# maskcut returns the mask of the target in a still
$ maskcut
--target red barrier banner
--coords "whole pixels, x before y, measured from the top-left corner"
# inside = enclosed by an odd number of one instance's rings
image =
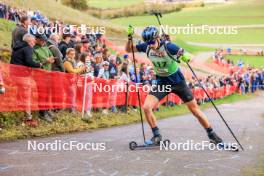
[[[137,86],[133,83],[129,83],[129,86],[124,82],[116,80],[107,80],[96,78],[89,78],[85,79],[85,77],[81,75],[47,71],[40,69],[34,69],[27,67],[9,64],[0,63],[0,72],[2,75],[6,90],[5,94],[0,95],[1,100],[0,103],[0,112],[15,111],[54,109],[58,109],[73,108],[81,110],[84,102],[85,109],[92,108],[109,108],[115,106],[126,105],[126,99],[128,99],[128,105],[135,106],[139,106],[137,91]],[[236,91],[236,85],[232,86],[215,89],[206,89],[212,98],[220,98],[233,93]],[[182,102],[178,96],[173,94],[170,94],[161,101],[160,104],[170,101],[176,104],[181,104]],[[193,89],[193,92],[196,99],[205,99],[205,94],[202,89]],[[138,87],[142,104],[142,106],[148,93],[142,86]],[[86,93],[84,97],[84,90],[86,86]]]

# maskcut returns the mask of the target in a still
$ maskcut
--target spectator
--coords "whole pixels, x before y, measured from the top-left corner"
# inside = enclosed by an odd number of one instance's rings
[[[104,60],[106,60],[108,56],[108,50],[105,44],[101,47],[103,48],[99,47],[102,53],[102,56]]]
[[[5,93],[5,89],[3,80],[1,72],[0,73],[0,94],[4,94]]]
[[[57,34],[53,33],[50,36],[50,37],[47,42],[47,45],[52,54],[54,58],[54,63],[52,63],[52,67],[51,69],[52,71],[65,72],[65,70],[64,65],[62,60],[63,58],[63,56],[58,47],[59,40],[59,36]],[[57,77],[52,77],[52,84],[54,85],[58,85],[52,92],[56,95],[60,94],[60,93],[64,92],[64,85],[63,87],[64,81],[63,83],[64,79],[60,76],[55,76]],[[53,110],[54,108],[53,112],[58,112],[61,108],[62,107],[58,105],[62,102],[63,102],[63,96],[52,96]]]
[[[94,72],[94,76],[97,77],[98,77],[98,75],[102,65],[101,64],[103,60],[102,55],[99,51],[98,54],[97,52],[94,56],[95,60]]]
[[[85,72],[86,68],[87,67],[83,66],[79,68],[78,69],[77,64],[75,60],[75,50],[72,48],[68,48],[66,52],[66,58],[64,62],[65,71],[68,73],[74,73],[81,74]]]
[[[85,38],[81,40],[82,46],[82,51],[85,52],[90,52],[90,48],[89,41]]]
[[[86,68],[85,72],[88,76],[92,78],[94,75],[94,67],[93,67],[91,58],[87,52],[84,52],[80,54],[80,58],[77,60],[79,60],[77,64],[77,67],[80,68],[87,66],[86,67]],[[87,64],[88,62],[88,66]]]
[[[28,31],[28,27],[30,24],[30,22],[27,16],[22,16],[20,20],[20,23],[22,24],[17,25],[15,29],[13,30],[12,35],[12,42],[11,46],[13,50],[13,46],[14,47],[16,42],[18,41],[22,42],[23,41],[23,37]]]
[[[33,58],[35,61],[39,61],[43,65],[42,68],[46,70],[51,70],[51,63],[55,62],[54,61],[54,58],[51,52],[47,46],[46,43],[48,39],[47,38],[45,35],[46,34],[36,34],[36,45],[34,46],[33,53]]]
[[[120,72],[119,79],[120,81],[124,81],[125,85],[124,86],[128,87],[129,81],[130,83],[130,79],[129,77],[127,64],[123,64]],[[128,100],[128,96],[125,96],[127,97],[125,105],[121,105],[121,111],[122,113],[126,113],[127,112]],[[127,94],[128,95],[128,91]]]
[[[66,55],[66,51],[69,47],[70,48],[71,35],[69,34],[63,34],[62,38],[64,39],[59,43],[59,49],[61,52],[63,56],[63,60],[65,60]]]
[[[17,41],[15,46],[14,46],[11,58],[11,64],[20,65],[35,68],[40,68],[43,64],[39,62],[35,62],[33,59],[33,48],[35,45],[35,38],[33,35],[29,34],[25,34],[23,37],[23,42]],[[25,116],[27,120],[27,122],[31,122],[32,121],[31,108],[31,85],[33,81],[31,77],[29,72],[23,70],[23,72],[19,71],[19,68],[15,67],[13,71],[11,72],[14,77],[16,77],[16,82],[17,90],[19,90],[17,93],[17,102],[21,104],[21,106],[25,106],[26,108]]]
[[[51,70],[51,64],[54,63],[54,58],[51,52],[47,46],[46,44],[47,40],[47,36],[46,38],[45,34],[36,34],[36,44],[33,51],[33,59],[43,64],[42,68],[46,70]],[[39,109],[45,109],[48,107],[46,106],[41,104],[41,102],[50,102],[51,88],[49,84],[37,84],[38,92],[42,92],[39,94],[38,95],[38,101],[40,102],[39,107]],[[39,112],[40,118],[48,122],[51,122],[53,117],[52,113],[48,110],[40,110]],[[46,81],[47,83],[51,82],[51,76],[50,78],[47,74],[45,82]],[[40,83],[40,81],[37,82]]]
[[[35,38],[33,35],[29,34],[25,34],[23,38],[23,41],[17,41],[15,46],[14,44],[14,46],[12,54],[10,63],[13,64],[25,66],[36,68],[39,68],[43,65],[39,62],[37,62],[33,61],[32,54],[33,56],[33,48],[35,45]]]
[[[0,3],[0,18],[6,18],[6,5]]]
[[[31,24],[29,30],[30,34],[35,35],[37,32],[38,27],[38,23],[37,18],[33,16],[32,18],[31,16]]]
[[[121,70],[120,71],[119,80],[122,81],[130,82],[130,78],[129,77],[127,64],[123,64]]]
[[[116,59],[114,55],[111,55],[109,58],[110,64],[109,62],[109,67],[110,79],[116,79],[118,74],[118,69],[116,63]]]
[[[85,73],[86,67],[87,66],[82,66],[79,68],[77,68],[77,65],[75,59],[75,50],[72,48],[68,48],[66,51],[66,58],[64,64],[65,70],[67,73],[71,73],[80,74]],[[67,84],[71,86],[67,88],[66,93],[67,91],[67,95],[66,97],[67,101],[65,102],[71,102],[71,106],[70,111],[71,113],[75,113],[76,105],[76,88],[77,90],[76,84],[72,84],[72,82],[70,82]],[[71,79],[70,81],[72,81]]]
[[[118,52],[117,51],[116,58],[116,65],[118,66],[122,64],[122,61],[120,57],[120,53]]]
[[[77,43],[75,47],[75,59],[76,63],[78,63],[80,58],[81,53],[83,52],[83,48],[82,43]]]
[[[132,71],[131,69],[130,76],[131,81],[133,81],[135,83],[141,83],[141,79],[140,70],[137,66],[136,70],[137,74],[137,78],[136,79],[136,75],[134,71],[135,70]]]
[[[149,84],[148,77],[148,73],[146,64],[142,63],[144,64],[141,64],[140,70],[139,75],[140,73],[140,79],[142,84],[144,85]]]
[[[88,67],[86,69],[85,75],[84,75],[86,79],[85,78],[86,84],[86,96],[84,99],[85,103],[83,104],[84,106],[85,113],[83,117],[82,116],[82,120],[86,121],[90,119],[92,116],[91,110],[92,108],[92,104],[93,90],[92,92],[93,87],[93,83],[94,75],[93,76],[94,70],[93,66],[91,63],[91,57],[87,54],[89,53],[85,52],[80,55],[79,63],[78,61],[77,66],[79,68],[85,67],[84,66]],[[88,80],[90,81],[87,81]]]
[[[50,70],[55,71],[65,72],[65,69],[63,63],[63,56],[58,47],[59,40],[59,36],[56,34],[51,34],[50,39],[47,41],[47,45],[52,54],[54,58],[55,59],[53,64],[52,65],[52,69]]]
[[[109,64],[109,62],[107,61],[103,61],[101,65],[102,65],[102,67],[99,72],[98,77],[98,78],[102,78],[107,80],[110,79]]]

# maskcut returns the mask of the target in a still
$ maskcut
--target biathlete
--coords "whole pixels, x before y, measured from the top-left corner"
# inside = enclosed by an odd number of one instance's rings
[[[180,70],[177,60],[178,59],[184,62],[189,62],[190,58],[186,52],[181,48],[174,44],[166,40],[164,40],[160,37],[158,29],[155,27],[150,26],[145,28],[142,33],[142,38],[144,42],[135,46],[133,46],[134,52],[144,52],[153,64],[155,73],[156,73],[157,85],[150,92],[147,96],[144,103],[143,108],[145,115],[146,119],[152,130],[153,136],[151,140],[154,144],[158,144],[162,139],[156,120],[152,110],[158,103],[162,99],[171,92],[178,95],[192,113],[198,120],[205,129],[209,138],[212,143],[218,144],[223,142],[221,138],[215,133],[206,116],[200,109],[190,89],[186,84],[184,76]],[[128,26],[128,35],[129,39],[127,43],[125,48],[127,52],[132,52],[132,45],[131,40],[134,30],[132,26]],[[171,87],[170,91],[160,91],[161,87],[168,85]]]

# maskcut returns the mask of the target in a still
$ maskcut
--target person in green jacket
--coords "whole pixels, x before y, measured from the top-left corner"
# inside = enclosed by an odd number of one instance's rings
[[[51,77],[47,76],[50,74],[47,74],[46,76],[42,78],[44,80],[39,81],[40,77],[35,77],[37,78],[36,82],[38,91],[38,96],[39,108],[39,112],[40,118],[46,121],[51,122],[52,120],[52,115],[49,109],[52,108],[48,106],[52,103],[50,103],[50,98],[52,91],[50,86],[51,81]],[[33,57],[32,55],[33,60],[42,64],[42,69],[49,70],[51,70],[51,65],[54,61],[54,57],[49,49],[46,44],[47,38],[45,34],[37,34],[35,35],[36,41],[36,45],[34,46],[33,53]]]
[[[52,52],[51,52],[46,44],[47,40],[47,38],[45,34],[37,34],[35,35],[36,41],[36,45],[34,46],[33,53],[33,60],[37,62],[42,63],[42,68],[46,70],[51,70],[51,65],[54,61],[54,58]]]

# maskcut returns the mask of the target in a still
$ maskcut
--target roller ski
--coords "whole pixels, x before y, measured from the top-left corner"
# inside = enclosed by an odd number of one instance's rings
[[[162,140],[162,136],[160,135],[156,135],[158,136],[154,136],[149,140],[145,140],[144,143],[145,144],[139,145],[134,141],[133,141],[129,143],[129,147],[131,150],[148,148],[154,148],[159,147],[161,142],[165,145],[169,145],[170,144],[170,140],[166,139],[167,140]]]
[[[224,150],[238,152],[239,150],[237,145],[232,143],[229,143],[225,142],[218,136],[217,135],[214,131],[212,131],[208,133],[208,136],[210,140],[210,143],[214,143],[212,144],[216,145],[217,149],[220,150]]]

